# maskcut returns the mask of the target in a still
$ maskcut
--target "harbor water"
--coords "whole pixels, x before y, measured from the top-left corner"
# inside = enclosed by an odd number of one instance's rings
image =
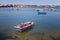
[[[41,9],[39,8],[26,8],[28,7],[24,8],[25,7],[21,8],[15,8],[11,7],[7,7],[5,8],[0,8],[0,39],[2,40],[6,40],[10,39],[15,40],[59,40],[60,38],[60,8],[55,8],[55,10],[54,11],[46,10],[45,9],[46,14],[37,14],[39,13],[35,10],[37,9]],[[35,23],[31,26],[33,27],[23,32],[16,32],[16,29],[15,31],[14,26],[22,23],[29,22],[27,21],[32,21]]]

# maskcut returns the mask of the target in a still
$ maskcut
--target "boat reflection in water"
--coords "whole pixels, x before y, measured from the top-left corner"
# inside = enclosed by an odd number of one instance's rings
[[[22,32],[16,31],[15,32],[13,38],[12,36],[8,36],[3,39],[8,40],[25,40],[27,34],[33,29],[33,24],[30,28]]]
[[[33,24],[30,28],[22,32],[20,32],[16,31],[15,34],[15,40],[25,40],[27,34],[32,30],[34,25]]]

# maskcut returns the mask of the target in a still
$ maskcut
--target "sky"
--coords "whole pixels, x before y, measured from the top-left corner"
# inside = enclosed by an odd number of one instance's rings
[[[49,4],[60,5],[60,0],[0,0],[0,3],[3,4],[43,4],[48,5]]]

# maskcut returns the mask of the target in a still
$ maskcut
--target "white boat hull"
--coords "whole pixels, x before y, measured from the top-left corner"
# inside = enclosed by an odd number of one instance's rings
[[[14,26],[15,29],[19,31],[23,31],[28,29],[29,28],[33,25],[33,21],[30,25],[25,26],[21,28],[17,25],[18,26]],[[27,22],[25,23],[23,24],[25,24],[29,23]]]

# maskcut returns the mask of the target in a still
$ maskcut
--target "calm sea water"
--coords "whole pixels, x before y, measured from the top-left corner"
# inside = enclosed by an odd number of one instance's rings
[[[40,9],[40,8],[0,8],[0,39],[2,39],[8,37],[8,36],[17,36],[22,39],[21,40],[23,40],[24,39],[25,40],[26,39],[27,40],[27,39],[31,39],[32,40],[33,38],[36,38],[35,36],[38,36],[40,39],[42,36],[41,35],[44,34],[44,36],[45,38],[48,38],[48,36],[51,37],[49,35],[53,36],[54,38],[57,39],[57,37],[59,37],[60,36],[60,8],[57,9],[56,7],[55,11],[48,11],[48,10],[46,10],[46,14],[45,15],[44,14],[38,14],[38,12],[36,11],[36,9]],[[33,21],[34,22],[34,25],[32,26],[33,28],[26,32],[23,32],[23,33],[16,33],[14,28],[12,27],[21,23],[23,23],[28,21]],[[17,40],[18,38],[16,39]],[[36,40],[36,39],[33,39]],[[34,34],[36,34],[34,35]],[[30,35],[31,35],[31,36]],[[40,35],[40,36],[39,35]],[[28,36],[29,36],[29,37]],[[46,37],[45,36],[46,36]],[[28,38],[27,37],[28,37]],[[32,37],[32,38],[31,38]]]

